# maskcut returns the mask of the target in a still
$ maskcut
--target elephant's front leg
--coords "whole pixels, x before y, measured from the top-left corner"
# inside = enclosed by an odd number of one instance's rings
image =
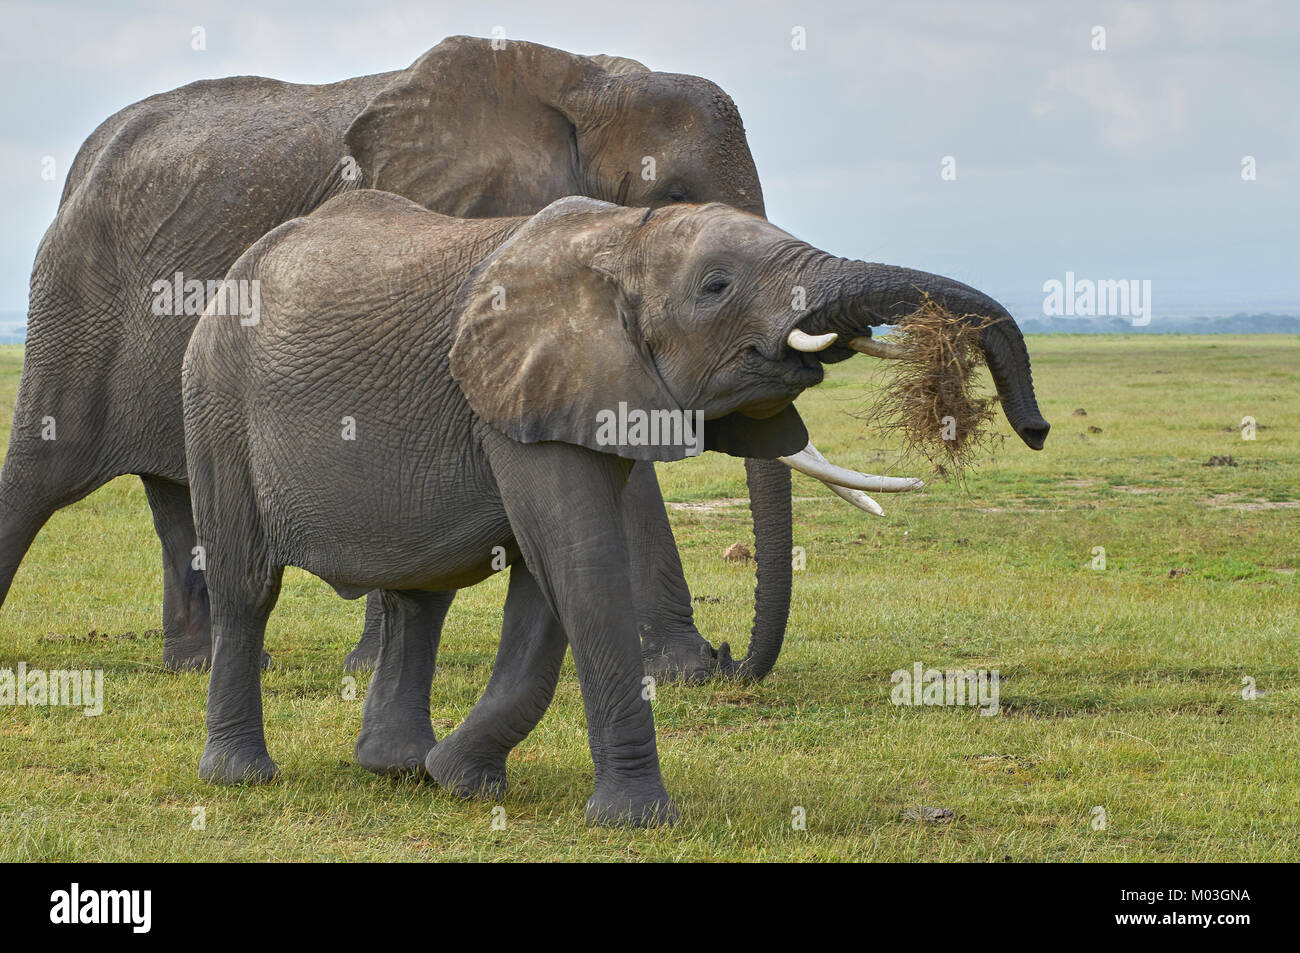
[[[718,672],[718,653],[695,627],[690,593],[653,465],[649,462],[637,462],[633,468],[623,495],[623,525],[627,541],[631,570],[631,583],[645,672],[661,680],[700,681]]]
[[[579,674],[595,771],[595,790],[585,808],[589,823],[644,825],[673,822],[677,813],[663,786],[656,743],[652,706],[644,689],[640,642],[634,620],[627,548],[621,520],[621,498],[631,464],[616,457],[561,443],[520,444],[489,430],[483,438],[512,529],[531,574],[567,634]]]
[[[512,565],[500,644],[489,685],[480,699],[462,723],[427,754],[426,771],[446,789],[464,797],[502,798],[506,789],[506,757],[537,725],[552,700],[567,645],[566,635],[522,558]]]
[[[386,616],[377,664],[366,695],[362,729],[355,746],[355,757],[361,766],[376,773],[397,775],[423,772],[425,759],[436,740],[431,724],[429,706],[430,688],[434,673],[437,649],[445,617],[455,592],[382,591],[379,595]]]

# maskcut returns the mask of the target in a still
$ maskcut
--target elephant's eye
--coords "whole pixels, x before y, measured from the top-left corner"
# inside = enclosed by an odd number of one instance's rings
[[[714,296],[723,294],[731,285],[730,279],[723,275],[714,275],[707,278],[701,289],[703,293]]]
[[[671,203],[680,203],[687,201],[687,193],[682,187],[673,186],[665,195],[666,200]]]

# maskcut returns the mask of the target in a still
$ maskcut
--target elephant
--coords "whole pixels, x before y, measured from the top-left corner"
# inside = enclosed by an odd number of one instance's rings
[[[878,325],[895,323],[926,298],[1017,341],[1016,323],[998,302],[958,281],[910,269],[838,258],[800,241],[761,217],[717,203],[629,209],[587,197],[564,197],[530,217],[470,220],[442,216],[394,194],[362,189],[340,196],[263,237],[233,265],[229,283],[259,282],[263,311],[252,326],[208,308],[189,343],[182,372],[186,453],[198,535],[205,548],[215,644],[200,777],[213,783],[267,782],[278,773],[265,742],[258,658],[286,565],[317,575],[345,597],[379,590],[388,616],[354,754],[364,768],[385,774],[423,771],[455,795],[500,798],[506,790],[505,757],[536,725],[553,697],[566,646],[572,648],[585,709],[596,781],[585,815],[592,824],[666,824],[678,816],[661,778],[650,695],[645,691],[621,498],[636,465],[679,460],[702,448],[765,461],[796,454],[810,439],[793,401]],[[510,575],[499,651],[485,692],[461,724],[439,742],[431,728],[429,698],[441,626],[454,594],[496,572],[492,554],[506,552]],[[794,287],[804,288],[804,308],[792,308]]]
[[[584,57],[525,42],[451,37],[404,69],[313,87],[248,76],[198,82],[130,105],[99,126],[81,148],[69,172],[55,220],[42,240],[33,268],[26,357],[0,484],[0,605],[34,536],[53,513],[123,473],[141,476],[163,553],[163,664],[172,669],[205,668],[211,655],[208,596],[192,519],[181,422],[180,365],[191,331],[215,284],[246,249],[269,231],[363,185],[397,193],[431,210],[463,217],[528,215],[571,193],[641,207],[717,200],[762,216],[763,196],[738,110],[721,88],[699,77],[650,71],[636,61],[608,56]],[[791,512],[789,470],[767,458],[745,464],[752,495],[758,561],[755,618],[748,663],[717,653],[695,628],[690,596],[651,463],[637,466],[624,496],[638,621],[650,673],[699,678],[716,672],[761,675],[777,656],[790,601]],[[377,652],[385,602],[368,597],[365,630],[346,667],[368,666]],[[44,439],[51,420],[58,439]]]

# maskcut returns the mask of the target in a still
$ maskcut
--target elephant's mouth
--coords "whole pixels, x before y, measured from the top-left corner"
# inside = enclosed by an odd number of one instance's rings
[[[821,361],[814,355],[788,349],[778,361],[774,362],[780,370],[780,379],[782,384],[797,387],[802,390],[821,383],[824,378],[824,369]]]
[[[821,352],[837,338],[832,334],[827,342],[793,328],[787,328],[785,337],[773,349],[775,357],[756,347],[746,357],[746,377],[752,382],[756,377],[762,381],[761,396],[752,397],[736,408],[736,412],[747,418],[763,420],[773,417],[785,410],[803,390],[820,383],[825,378]],[[819,480],[837,495],[861,510],[883,516],[883,509],[864,492],[903,492],[924,486],[920,480],[862,473],[829,463],[811,442],[797,454],[777,458],[784,464]],[[809,351],[805,339],[811,337],[821,346]]]
[[[779,413],[792,403],[804,390],[820,383],[824,378],[824,368],[814,356],[787,350],[774,359],[756,347],[751,347],[743,359],[736,387],[731,396],[729,412],[734,411],[752,419],[767,419]]]

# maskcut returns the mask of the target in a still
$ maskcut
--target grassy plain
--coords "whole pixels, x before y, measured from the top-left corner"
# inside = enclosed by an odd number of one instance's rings
[[[571,659],[545,720],[511,757],[504,830],[492,829],[491,805],[454,799],[432,785],[372,777],[351,761],[367,678],[346,701],[340,664],[360,629],[363,608],[300,571],[290,570],[266,642],[277,666],[264,677],[268,742],[282,777],[265,788],[214,789],[198,781],[206,677],[161,670],[159,550],[138,479],[122,478],[55,516],[37,539],[0,614],[0,667],[104,669],[106,706],[97,719],[66,708],[0,707],[0,860],[183,859],[463,860],[468,859],[1239,860],[1300,858],[1300,340],[1291,336],[1141,337],[1042,336],[1029,339],[1041,404],[1054,429],[1042,454],[1009,439],[960,486],[933,484],[918,495],[881,496],[882,520],[849,508],[814,481],[795,475],[795,543],[805,549],[784,655],[763,684],[660,685],[655,709],[664,774],[683,816],[676,828],[634,832],[585,828],[581,809],[593,781],[581,703]],[[752,564],[722,561],[727,544],[751,541],[741,462],[710,454],[659,469],[704,634],[743,651],[752,610]],[[468,712],[489,679],[506,583],[500,577],[459,595],[447,623],[433,695],[435,730],[444,735]],[[832,368],[827,382],[799,400],[818,447],[839,464],[902,474],[896,452],[852,416],[870,401],[873,363],[863,358]],[[893,706],[890,674],[922,661],[926,667],[998,670],[1001,714],[983,718],[975,708]],[[4,442],[23,352],[0,347]],[[951,809],[947,824],[907,820],[902,812],[921,805]],[[1241,438],[1242,417],[1257,420],[1256,440]],[[1231,456],[1237,466],[1204,466],[1210,456]],[[791,825],[794,808],[805,809],[806,830]],[[1105,569],[1094,568],[1094,547],[1105,548]],[[205,830],[194,830],[195,807],[204,808]],[[1243,698],[1244,678],[1261,694]]]

